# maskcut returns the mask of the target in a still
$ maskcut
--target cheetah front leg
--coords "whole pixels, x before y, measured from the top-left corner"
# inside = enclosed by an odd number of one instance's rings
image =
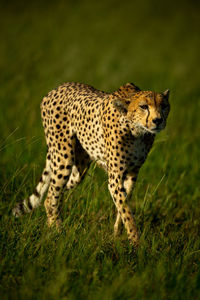
[[[119,211],[117,211],[117,215],[116,220],[114,226],[114,237],[116,237],[120,234],[121,230],[122,221]]]
[[[129,200],[132,194],[133,189],[137,178],[137,172],[133,173],[131,173],[125,172],[123,176],[123,185],[125,189],[127,196],[127,200],[125,201]],[[117,215],[116,220],[114,226],[114,236],[117,237],[121,231],[122,220],[120,215],[119,211],[117,211]]]
[[[108,187],[118,212],[116,221],[114,227],[114,232],[115,236],[117,235],[119,230],[119,226],[122,220],[128,235],[128,237],[131,243],[135,245],[137,244],[139,239],[139,235],[138,233],[133,215],[129,206],[127,203],[128,198],[130,197],[133,186],[137,176],[136,174],[130,174],[124,175],[123,173],[121,174],[114,173],[109,175],[109,183]]]

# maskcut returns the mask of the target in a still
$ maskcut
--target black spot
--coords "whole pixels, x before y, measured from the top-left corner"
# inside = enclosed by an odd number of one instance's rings
[[[40,195],[37,190],[36,188],[33,193],[36,197],[40,197]]]
[[[24,204],[23,203],[19,203],[19,209],[23,215],[25,213],[24,206]]]
[[[33,208],[30,202],[30,198],[27,199],[27,204],[29,209],[32,210]]]

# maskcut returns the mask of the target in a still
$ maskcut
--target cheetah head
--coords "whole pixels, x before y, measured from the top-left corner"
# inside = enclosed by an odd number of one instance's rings
[[[168,101],[169,95],[169,89],[162,93],[157,93],[150,91],[142,91],[133,84],[126,84],[125,86],[120,88],[116,93],[117,98],[114,102],[115,107],[117,107],[123,115],[130,128],[133,133],[137,133],[142,134],[148,132],[155,134],[159,132],[166,127],[166,121],[170,110],[170,106]]]

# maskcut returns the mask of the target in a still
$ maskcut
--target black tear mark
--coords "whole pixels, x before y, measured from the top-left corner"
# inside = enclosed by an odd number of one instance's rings
[[[149,108],[146,110],[148,110],[148,114],[146,120],[146,126],[148,129],[147,123],[148,125],[148,120],[150,113]]]

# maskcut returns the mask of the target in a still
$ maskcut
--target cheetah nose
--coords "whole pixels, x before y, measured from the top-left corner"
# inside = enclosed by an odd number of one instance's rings
[[[156,118],[153,120],[153,124],[154,122],[158,127],[163,121],[163,119],[161,118]]]

